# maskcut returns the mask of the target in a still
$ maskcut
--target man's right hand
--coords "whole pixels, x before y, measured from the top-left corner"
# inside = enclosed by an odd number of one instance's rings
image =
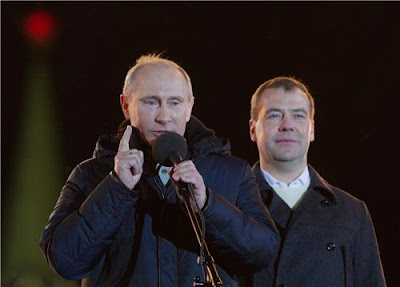
[[[133,149],[129,149],[129,142],[132,132],[132,126],[128,125],[120,141],[120,142],[117,154],[114,159],[114,170],[118,177],[129,189],[133,189],[139,180],[143,172],[144,155],[141,150]]]

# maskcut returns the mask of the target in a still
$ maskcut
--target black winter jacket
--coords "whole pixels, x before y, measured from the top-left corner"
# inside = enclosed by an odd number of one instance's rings
[[[148,148],[135,128],[130,143],[131,148],[143,149],[145,155],[144,172],[134,190],[130,190],[112,173],[114,160],[120,137],[101,137],[98,142],[93,157],[79,164],[72,172],[63,188],[40,241],[40,246],[51,268],[66,279],[82,279],[82,286],[141,286],[146,287],[193,286],[193,276],[202,276],[202,268],[196,262],[199,248],[188,220],[182,209],[172,184],[164,186],[155,170],[155,163]],[[237,276],[267,266],[274,257],[278,249],[279,237],[274,224],[260,197],[255,179],[247,163],[229,155],[229,144],[214,136],[212,131],[205,128],[196,118],[192,117],[187,126],[185,137],[188,143],[191,158],[202,176],[208,190],[208,196],[204,212],[207,244],[216,263],[218,272],[225,286],[238,286]]]
[[[311,181],[309,188],[300,203],[294,211],[278,196],[265,180],[260,170],[260,166],[257,162],[253,168],[258,182],[261,195],[271,214],[281,235],[282,241],[279,256],[274,267],[272,263],[266,270],[258,272],[254,278],[253,286],[260,287],[322,287],[382,287],[386,286],[374,229],[370,215],[364,202],[329,184],[309,165]]]

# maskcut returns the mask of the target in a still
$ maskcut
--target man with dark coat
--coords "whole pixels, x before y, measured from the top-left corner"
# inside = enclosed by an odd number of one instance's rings
[[[279,236],[274,224],[261,200],[254,175],[246,162],[230,155],[229,143],[217,137],[191,114],[194,101],[189,75],[174,62],[153,55],[141,57],[127,74],[120,102],[126,121],[115,136],[104,136],[99,139],[93,157],[79,164],[72,172],[63,188],[40,241],[40,246],[51,268],[66,279],[82,279],[82,286],[141,286],[146,287],[193,286],[195,275],[197,283],[211,281],[205,270],[212,269],[212,260],[208,257],[203,259],[210,261],[206,268],[196,262],[200,252],[193,228],[183,208],[182,197],[176,187],[181,183],[187,184],[193,197],[189,205],[195,207],[195,217],[204,218],[205,240],[216,265],[217,274],[225,286],[238,286],[238,275],[266,267],[278,251]],[[189,149],[188,158],[169,169],[156,163],[150,150],[157,138],[167,132],[175,132],[186,139]],[[213,278],[215,284],[218,278]]]
[[[260,160],[253,167],[258,183],[262,199],[268,208],[281,236],[281,247],[275,264],[256,274],[253,278],[252,286],[265,287],[277,286],[302,287],[377,287],[386,285],[374,229],[369,212],[364,202],[329,184],[307,163],[307,154],[310,144],[314,139],[314,100],[303,83],[291,77],[277,77],[262,84],[253,95],[251,104],[250,137],[257,144]]]

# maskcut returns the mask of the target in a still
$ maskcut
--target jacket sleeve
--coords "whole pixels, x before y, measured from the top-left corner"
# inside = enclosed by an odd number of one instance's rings
[[[355,237],[353,244],[354,284],[354,286],[366,287],[370,286],[379,287],[385,287],[386,285],[384,274],[381,262],[377,240],[371,217],[365,203],[362,204],[362,214],[361,216],[360,227]]]
[[[40,246],[51,268],[60,275],[67,279],[78,279],[87,277],[89,272],[100,262],[127,212],[135,203],[137,199],[137,193],[126,188],[124,184],[114,175],[110,173],[91,191],[87,185],[86,178],[82,168],[79,164],[72,172],[62,190],[40,240]]]
[[[204,213],[206,224],[206,234],[210,239],[210,244],[216,252],[220,260],[224,261],[237,271],[245,272],[258,270],[270,264],[274,259],[278,251],[280,240],[279,234],[271,217],[267,209],[261,200],[257,185],[256,180],[248,164],[243,165],[241,173],[231,175],[231,179],[236,176],[239,180],[237,186],[238,191],[227,191],[234,194],[237,193],[236,202],[232,204],[225,198],[211,189],[208,194],[208,201]]]

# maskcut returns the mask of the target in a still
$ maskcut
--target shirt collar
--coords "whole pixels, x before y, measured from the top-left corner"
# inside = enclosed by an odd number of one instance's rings
[[[310,176],[308,168],[308,166],[306,166],[303,172],[295,179],[288,184],[285,183],[276,179],[269,173],[260,166],[260,169],[264,178],[271,187],[276,187],[276,186],[281,188],[288,187],[288,188],[293,187],[303,186],[309,182],[310,180]]]

